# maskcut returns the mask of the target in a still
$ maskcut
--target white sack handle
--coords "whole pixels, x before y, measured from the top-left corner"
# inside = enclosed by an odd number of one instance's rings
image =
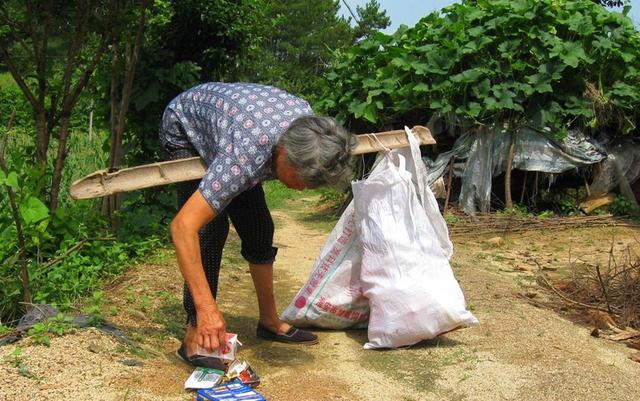
[[[423,206],[427,200],[423,199],[423,194],[425,190],[423,181],[418,176],[426,176],[427,172],[423,164],[420,164],[421,162],[420,148],[419,150],[420,143],[413,132],[406,125],[404,128],[409,142],[411,151],[413,157],[414,171],[417,173],[413,180],[417,185],[419,190],[418,195],[420,201]]]
[[[406,174],[410,174],[406,168],[406,160],[404,156],[400,154],[397,154],[398,162],[398,167],[400,171]]]
[[[420,150],[420,143],[415,134],[409,128],[405,126],[405,130],[410,146],[411,158],[412,156],[415,174],[412,178],[413,183],[417,185],[417,196],[420,203],[425,209],[430,216],[430,220],[442,249],[446,256],[449,258],[453,255],[453,245],[450,240],[447,226],[443,216],[440,213],[437,203],[433,194],[425,179],[428,173],[426,167],[422,161]]]

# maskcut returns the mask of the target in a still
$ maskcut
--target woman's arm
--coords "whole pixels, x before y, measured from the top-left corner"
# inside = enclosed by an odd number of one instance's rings
[[[196,331],[196,343],[210,352],[225,345],[225,337],[226,329],[224,319],[212,295],[211,290],[206,278],[202,264],[198,232],[202,227],[216,217],[216,213],[198,190],[189,198],[171,223],[171,234],[175,246],[178,262],[183,276],[186,282],[195,304],[197,324]]]

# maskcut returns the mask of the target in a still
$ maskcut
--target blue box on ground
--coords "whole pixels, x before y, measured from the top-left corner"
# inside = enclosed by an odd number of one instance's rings
[[[250,387],[237,380],[235,380],[226,384],[215,387],[211,389],[201,389],[196,392],[196,401],[232,401],[236,400],[241,401],[266,401],[266,398],[261,394],[254,390]]]

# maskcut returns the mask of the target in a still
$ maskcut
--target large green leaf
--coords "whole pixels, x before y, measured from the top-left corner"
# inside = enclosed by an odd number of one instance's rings
[[[500,109],[517,109],[517,107],[514,103],[514,99],[516,98],[516,94],[511,90],[504,85],[496,85],[492,87],[492,93],[496,100],[496,107]]]
[[[427,83],[419,83],[413,87],[413,91],[418,92],[427,92],[429,89],[429,85],[425,84]]]
[[[516,84],[516,89],[521,92],[526,97],[533,95],[535,91],[533,86],[525,83],[520,83],[520,82]]]
[[[391,60],[391,64],[395,66],[404,70],[409,70],[411,67],[410,61],[409,61],[408,57],[397,57]]]
[[[467,33],[468,33],[470,37],[474,37],[474,38],[481,35],[485,33],[486,29],[482,26],[477,26],[469,29],[468,29]]]
[[[476,98],[481,99],[485,97],[489,94],[491,87],[491,83],[488,79],[484,79],[484,80],[480,82],[472,87],[472,91]]]
[[[586,16],[579,12],[574,13],[568,20],[564,21],[569,27],[569,29],[577,33],[582,36],[586,36],[592,34],[595,30],[594,24],[590,17]]]
[[[550,84],[551,80],[551,77],[548,73],[540,72],[532,75],[527,76],[527,82],[531,85],[533,92],[542,93],[548,93],[553,91],[553,90]]]
[[[498,50],[502,53],[502,57],[510,58],[513,57],[513,54],[518,48],[522,42],[520,39],[513,39],[515,40],[510,40],[502,42],[498,47]]]
[[[533,110],[532,116],[532,120],[534,125],[540,128],[543,128],[551,124],[551,125],[555,123],[556,117],[554,113],[541,107],[539,107]]]
[[[14,190],[18,190],[19,189],[18,176],[16,172],[12,171],[6,176],[5,183],[5,184]]]
[[[570,66],[576,68],[581,61],[592,64],[593,60],[587,56],[582,45],[578,42],[563,42],[558,44],[551,50],[550,55],[552,57],[558,57],[566,64]]]
[[[573,116],[582,116],[580,117],[590,118],[594,115],[592,106],[590,101],[584,98],[572,95],[567,97],[564,106],[564,110],[565,114]]]
[[[523,71],[526,69],[531,67],[531,66],[527,61],[523,60],[516,60],[511,63],[511,68],[515,71]]]
[[[607,51],[611,50],[614,46],[613,41],[606,37],[602,36],[596,35],[593,41],[592,40],[592,45],[596,48]]]
[[[620,100],[615,98],[626,98],[635,102],[640,102],[640,92],[638,92],[637,88],[623,82],[615,82],[612,86],[609,92],[614,101],[618,101]]]
[[[478,81],[482,75],[482,71],[479,69],[469,69],[457,74],[450,77],[450,80],[457,83],[470,83]]]
[[[562,78],[562,72],[566,69],[566,65],[560,63],[552,62],[547,63],[543,64],[538,67],[538,71],[548,75],[553,82]]]
[[[49,218],[49,210],[44,204],[44,203],[37,198],[32,196],[30,196],[20,203],[19,208],[21,216],[24,221],[26,225],[34,224]]]
[[[365,107],[363,115],[365,119],[373,123],[377,122],[377,116],[378,114],[377,109],[377,105],[375,104],[369,104]]]
[[[479,103],[475,102],[469,102],[464,110],[468,115],[474,118],[478,117],[481,113],[483,109],[481,105]]]
[[[377,80],[370,78],[366,78],[362,80],[363,87],[366,88],[375,88],[379,86],[379,84]]]
[[[471,8],[469,12],[468,12],[466,16],[466,20],[470,22],[481,19],[486,16],[486,12],[484,10],[477,8],[478,9]]]
[[[427,54],[428,67],[428,71],[432,73],[440,74],[444,74],[448,73],[452,66],[454,65],[455,61],[453,58],[446,54],[441,53],[437,51],[432,52]]]
[[[530,0],[515,0],[511,2],[511,6],[514,12],[518,14],[519,15],[521,15],[530,10],[532,3]]]
[[[430,104],[430,108],[433,109],[439,110],[443,113],[446,113],[451,111],[452,110],[452,106],[446,101],[436,100],[432,100]]]

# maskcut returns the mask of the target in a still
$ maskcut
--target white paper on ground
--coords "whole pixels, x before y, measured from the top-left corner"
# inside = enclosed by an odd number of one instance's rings
[[[207,368],[201,367],[197,367],[192,373],[185,383],[185,389],[204,389],[211,388],[219,384],[223,376],[224,372],[216,369]]]
[[[205,349],[198,346],[197,349],[197,354],[202,356],[211,357],[232,361],[236,359],[237,349],[238,345],[243,345],[238,341],[237,334],[226,332],[226,343],[228,352],[224,353],[220,352],[219,348],[213,351],[214,352],[209,352]]]

